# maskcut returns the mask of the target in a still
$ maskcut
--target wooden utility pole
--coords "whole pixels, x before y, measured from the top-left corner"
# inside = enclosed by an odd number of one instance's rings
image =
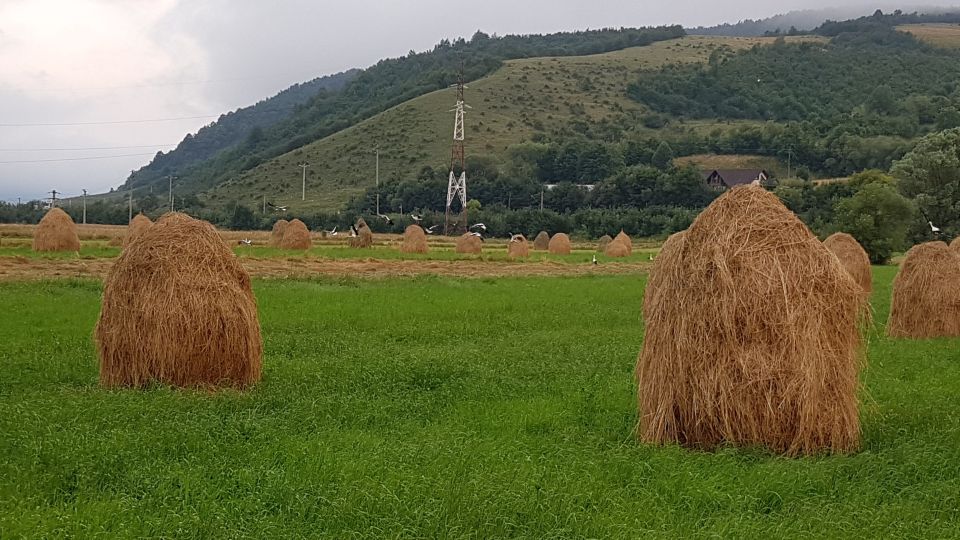
[[[84,189],[82,190],[83,196],[83,205],[82,220],[82,224],[86,224],[86,199],[87,191],[88,190]]]
[[[168,192],[169,210],[172,212],[174,209],[174,201],[172,193],[172,184],[173,180],[177,178],[176,176],[168,175]]]
[[[298,165],[302,168],[302,201],[305,201],[305,176],[308,165],[309,164],[304,162]]]

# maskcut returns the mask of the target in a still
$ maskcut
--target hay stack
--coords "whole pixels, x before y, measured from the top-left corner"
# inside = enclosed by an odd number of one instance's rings
[[[262,347],[257,311],[249,276],[212,225],[178,213],[168,213],[123,251],[106,279],[101,310],[95,333],[100,362],[100,383],[108,387],[142,387],[157,383],[185,387],[229,386],[244,387],[260,380]]]
[[[479,237],[468,233],[466,233],[456,239],[456,253],[467,254],[478,254],[482,253],[482,241]]]
[[[679,254],[682,248],[685,231],[680,231],[669,236],[654,259],[653,265],[648,277],[647,284],[644,291],[643,314],[645,320],[650,320],[652,306],[659,300],[656,295],[661,282],[667,273],[663,268],[674,268],[678,263]],[[671,301],[669,296],[666,301]]]
[[[598,240],[598,244],[597,251],[601,253],[605,253],[607,247],[613,239],[608,235],[604,235]]]
[[[845,233],[835,233],[827,238],[824,242],[824,246],[836,256],[847,271],[867,294],[872,290],[872,278],[870,261],[867,253],[854,237]]]
[[[141,214],[139,214],[133,218],[128,225],[127,232],[123,240],[123,246],[126,247],[134,240],[151,227],[153,223],[148,217]]]
[[[960,252],[960,237],[956,237],[949,245],[949,247]]]
[[[549,249],[550,236],[546,231],[542,231],[538,233],[534,240],[533,245],[534,250],[545,251]]]
[[[312,244],[309,230],[301,220],[297,219],[292,219],[284,230],[280,245],[281,249],[298,250],[306,250],[311,248]]]
[[[529,256],[529,244],[526,238],[522,235],[517,235],[512,238],[508,244],[508,256],[511,258],[525,258]]]
[[[944,243],[938,241],[916,245],[909,250],[893,283],[893,296],[887,330],[888,336],[912,338],[948,337],[960,336],[960,255]]]
[[[603,253],[608,257],[617,258],[627,257],[630,254],[629,249],[622,241],[615,240],[609,243],[608,243]]]
[[[45,252],[58,251],[79,251],[80,244],[75,223],[69,215],[60,208],[54,207],[47,212],[34,232],[32,247],[33,251]]]
[[[694,221],[676,248],[658,256],[647,316],[645,341],[637,365],[640,440],[653,443],[678,443],[690,447],[713,448],[723,444],[760,445],[788,455],[854,451],[859,445],[858,373],[862,357],[860,329],[866,312],[865,295],[836,259],[793,213],[769,192],[758,186],[737,186],[719,197]]]
[[[289,224],[289,222],[283,218],[274,223],[271,233],[270,239],[267,246],[278,248],[281,247],[284,233]]]
[[[413,224],[405,228],[403,240],[400,251],[404,253],[418,253],[425,254],[429,252],[425,231],[419,225]]]
[[[614,239],[614,241],[622,242],[627,249],[627,255],[632,254],[632,240],[622,229]]]
[[[349,243],[350,247],[359,248],[370,248],[373,243],[373,233],[363,218],[359,218],[354,226],[357,230],[357,236],[350,238]]]
[[[566,255],[571,254],[571,243],[568,235],[564,233],[556,233],[550,240],[548,245],[549,253],[553,254]]]

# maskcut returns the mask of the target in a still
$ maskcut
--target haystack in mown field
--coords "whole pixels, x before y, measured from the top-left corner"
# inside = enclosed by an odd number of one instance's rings
[[[736,186],[714,201],[683,234],[680,245],[658,256],[647,313],[646,336],[637,364],[639,420],[638,435],[645,442],[712,448],[722,445],[763,446],[788,456],[851,451],[859,448],[858,374],[862,359],[860,330],[866,314],[865,295],[836,259],[796,216],[771,193],[758,186]]]
[[[550,236],[546,231],[542,231],[537,234],[534,240],[533,245],[534,250],[545,251],[549,249]]]
[[[824,240],[824,246],[836,256],[847,271],[867,294],[872,290],[872,274],[869,256],[863,248],[854,237],[846,233],[835,233]]]
[[[107,387],[142,387],[154,384],[167,384],[182,387],[230,386],[243,387],[257,382],[261,375],[262,344],[256,306],[248,274],[211,224],[179,213],[168,213],[123,250],[105,281],[102,306],[95,333],[100,363],[100,383]]]
[[[79,251],[80,245],[76,225],[70,216],[60,208],[54,207],[47,212],[34,232],[32,247],[33,251],[43,252],[66,251]]]
[[[469,233],[466,233],[457,238],[455,249],[456,253],[467,254],[478,254],[482,253],[482,241],[480,237]]]
[[[564,233],[556,233],[550,240],[548,244],[549,253],[553,254],[566,255],[571,254],[571,243],[568,235]]]
[[[598,243],[597,251],[601,253],[605,253],[607,246],[614,240],[609,235],[605,235],[599,238]]]
[[[622,242],[627,249],[627,255],[632,254],[632,240],[622,229],[614,239],[614,241]]]
[[[268,246],[277,248],[281,247],[284,233],[289,224],[288,220],[281,219],[273,224],[270,238],[268,242]]]
[[[298,250],[306,250],[311,248],[312,244],[310,233],[306,225],[300,219],[293,219],[288,224],[284,230],[280,245],[281,249]]]
[[[887,330],[888,336],[912,338],[951,337],[960,336],[960,255],[943,242],[938,241],[920,244],[912,247],[907,253],[893,284],[893,295]]]
[[[529,256],[529,244],[526,238],[522,235],[517,235],[508,242],[508,256],[511,258],[525,258]]]
[[[373,244],[373,233],[363,218],[359,218],[354,226],[357,232],[357,236],[349,238],[349,243],[350,247],[357,248],[370,248]]]
[[[652,307],[658,302],[657,291],[661,287],[660,283],[667,274],[666,269],[678,267],[678,262],[683,243],[685,231],[680,231],[669,236],[654,259],[653,265],[649,274],[644,293],[643,308],[643,315],[645,320],[650,320]],[[666,302],[673,301],[667,296]]]
[[[604,254],[609,257],[616,258],[622,258],[630,255],[629,248],[621,241],[615,240],[609,243],[608,243],[604,251]]]
[[[407,226],[404,232],[403,241],[399,250],[404,253],[419,253],[424,254],[429,252],[425,231],[419,225],[414,224]]]
[[[126,247],[134,240],[151,227],[153,223],[148,217],[142,214],[137,214],[130,222],[123,240],[123,246]]]
[[[949,247],[959,252],[960,252],[960,237],[957,237],[950,242]]]

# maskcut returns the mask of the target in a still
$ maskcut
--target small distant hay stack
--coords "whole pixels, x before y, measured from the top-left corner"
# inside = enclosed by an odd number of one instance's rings
[[[622,258],[630,255],[630,250],[624,243],[618,240],[608,243],[604,251],[604,254],[609,257],[616,258]]]
[[[627,255],[632,254],[632,240],[622,229],[614,239],[614,241],[622,242],[627,249]]]
[[[638,436],[644,442],[712,449],[722,445],[762,446],[786,455],[810,455],[825,452],[845,453],[859,448],[858,373],[863,360],[861,331],[867,313],[865,295],[836,259],[795,215],[771,193],[758,186],[738,186],[726,192],[709,206],[683,234],[681,242],[658,257],[646,308],[646,335],[637,366],[639,423]]]
[[[869,256],[863,248],[854,237],[846,233],[835,233],[827,238],[824,242],[824,246],[833,253],[856,282],[868,293],[872,290],[872,274]]]
[[[47,212],[40,222],[34,233],[32,247],[33,251],[44,252],[69,251],[79,251],[80,245],[76,225],[70,216],[60,208],[54,207]]]
[[[538,233],[534,240],[533,245],[534,250],[541,251],[547,251],[549,248],[550,236],[546,231],[542,231]]]
[[[608,235],[604,235],[598,240],[598,244],[597,251],[603,253],[605,253],[607,247],[614,239]]]
[[[908,338],[953,337],[960,336],[960,255],[943,242],[938,241],[916,245],[908,251],[893,284],[893,296],[887,330],[888,336]]]
[[[524,258],[529,257],[529,244],[526,238],[522,235],[517,235],[508,242],[508,256],[511,258]]]
[[[456,253],[465,254],[482,254],[482,240],[478,236],[466,233],[457,238],[456,243]]]
[[[373,244],[373,233],[363,218],[359,218],[354,226],[357,230],[357,236],[349,238],[349,246],[355,248],[370,248]]]
[[[425,254],[429,252],[425,231],[418,225],[412,224],[405,228],[402,245],[401,243],[400,251],[404,253],[416,253]]]
[[[311,248],[312,244],[310,233],[306,225],[300,219],[292,219],[284,230],[282,239],[279,246],[283,249],[296,250],[306,250]]]
[[[167,384],[180,387],[245,387],[257,382],[261,375],[262,345],[256,305],[247,273],[212,225],[178,213],[168,213],[123,251],[105,281],[101,311],[95,331],[95,338],[100,360],[100,383],[106,387],[142,387],[154,384]]]
[[[566,255],[571,254],[571,243],[568,235],[564,233],[556,233],[550,240],[548,245],[549,253],[553,254]]]
[[[289,222],[283,218],[274,223],[268,245],[271,247],[281,247],[282,242],[285,230],[289,226]]]
[[[123,240],[123,246],[126,247],[154,224],[147,216],[142,214],[137,214],[130,222],[125,236]]]

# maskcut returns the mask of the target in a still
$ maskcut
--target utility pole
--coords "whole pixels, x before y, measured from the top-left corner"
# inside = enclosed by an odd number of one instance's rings
[[[174,204],[172,192],[172,184],[173,180],[177,178],[176,176],[168,175],[168,196],[169,208],[172,213],[174,208]]]
[[[19,208],[21,205],[21,197],[17,197],[17,207]]]
[[[792,157],[792,148],[788,150],[788,179],[792,177],[791,173]]]
[[[543,187],[541,184],[540,197],[540,206],[539,208],[541,213],[543,211],[544,199]]]
[[[309,164],[305,162],[298,165],[302,168],[302,201],[305,201],[305,178],[306,172],[308,165]]]
[[[82,220],[82,224],[86,224],[86,199],[87,191],[88,190],[84,189],[82,190],[83,196],[83,207]]]
[[[265,216],[266,214],[266,196],[264,193],[263,198],[263,207],[262,212]]]
[[[380,200],[379,185],[379,148],[377,147],[375,151],[376,155],[376,170],[375,174],[376,180],[376,213],[379,217],[380,213],[380,208],[379,204]]]
[[[53,190],[50,192],[52,196],[50,197],[51,203],[51,208],[55,208],[56,206],[57,200],[57,196],[58,192],[55,190]]]
[[[465,109],[471,108],[465,103],[464,92],[465,88],[463,70],[463,63],[462,58],[457,83],[453,86],[456,90],[456,102],[454,110],[455,116],[451,154],[451,161],[445,209],[444,236],[455,234],[461,230],[467,232],[469,227],[467,203],[467,175],[465,161],[464,136],[464,121]],[[451,206],[454,200],[459,200],[460,212],[459,217],[451,216],[452,212]]]

